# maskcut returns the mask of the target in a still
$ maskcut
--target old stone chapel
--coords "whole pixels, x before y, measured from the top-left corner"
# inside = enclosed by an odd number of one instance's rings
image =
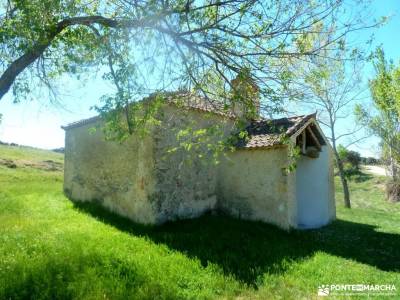
[[[102,130],[90,130],[101,127],[104,121],[100,116],[83,120],[62,127],[65,131],[65,170],[64,191],[69,198],[75,201],[96,201],[105,207],[138,223],[159,224],[171,220],[197,217],[207,212],[216,210],[238,218],[261,221],[274,224],[284,229],[297,228],[313,228],[323,226],[335,218],[335,211],[332,155],[330,146],[316,120],[315,114],[268,120],[260,117],[249,122],[246,128],[249,137],[235,144],[236,149],[222,157],[219,164],[204,163],[199,160],[189,164],[183,163],[181,152],[164,155],[177,142],[175,132],[191,119],[199,128],[221,123],[226,134],[234,134],[232,115],[222,110],[218,103],[212,103],[192,94],[179,94],[184,105],[178,105],[175,99],[179,96],[173,94],[161,105],[163,126],[156,126],[145,137],[134,134],[123,144],[105,140]],[[296,159],[296,168],[291,172],[286,172],[291,161],[289,150],[296,145],[301,149],[301,153]]]

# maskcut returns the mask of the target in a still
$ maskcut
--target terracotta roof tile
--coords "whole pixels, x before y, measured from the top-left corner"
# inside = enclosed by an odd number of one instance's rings
[[[292,117],[268,120],[264,119],[252,121],[245,129],[248,135],[245,139],[240,139],[236,146],[244,149],[257,148],[270,147],[283,144],[284,137],[289,137],[296,133],[299,130],[311,119],[316,117],[315,112],[314,114],[297,116]]]
[[[209,112],[228,117],[233,118],[236,116],[227,109],[223,103],[219,101],[214,101],[211,99],[205,99],[205,98],[192,93],[182,93],[170,95],[165,98],[166,102],[175,104],[184,108],[193,109],[205,112]]]

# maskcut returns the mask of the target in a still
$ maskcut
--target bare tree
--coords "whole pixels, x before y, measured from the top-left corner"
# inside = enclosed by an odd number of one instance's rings
[[[339,142],[346,139],[351,141],[344,145],[346,148],[366,138],[363,127],[354,121],[350,128],[343,123],[351,123],[355,105],[364,99],[367,89],[362,83],[361,73],[363,66],[363,60],[361,55],[355,50],[351,56],[347,56],[344,48],[336,52],[336,59],[331,59],[317,58],[310,63],[302,64],[302,68],[299,68],[303,74],[304,81],[301,86],[303,94],[300,99],[300,103],[318,112],[317,117],[320,123],[327,129],[328,133],[327,137],[331,143],[343,189],[344,195],[344,204],[347,209],[351,207],[350,195],[346,176],[344,166],[338,151]],[[342,59],[345,57],[350,57],[347,59]]]

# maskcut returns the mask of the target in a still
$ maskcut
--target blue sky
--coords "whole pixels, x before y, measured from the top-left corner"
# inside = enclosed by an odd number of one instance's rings
[[[62,105],[49,103],[48,93],[44,90],[32,101],[25,101],[19,104],[13,104],[10,95],[6,95],[0,102],[0,111],[3,115],[3,120],[0,126],[0,141],[10,142],[48,149],[64,146],[64,132],[59,126],[96,114],[89,108],[97,103],[100,96],[111,88],[102,81],[94,79],[82,82],[67,78],[62,81],[64,87],[62,90],[63,94],[59,96]],[[400,62],[400,0],[377,0],[372,3],[371,10],[375,17],[386,15],[392,15],[390,22],[381,28],[366,31],[361,34],[357,32],[357,39],[361,40],[366,39],[373,33],[375,38],[373,47],[382,44],[388,58],[393,59],[396,63]],[[372,137],[351,148],[367,156],[377,156],[379,139]],[[371,66],[365,66],[364,77],[365,82],[373,76],[373,70]],[[352,123],[345,120],[338,130],[345,130],[347,124]]]

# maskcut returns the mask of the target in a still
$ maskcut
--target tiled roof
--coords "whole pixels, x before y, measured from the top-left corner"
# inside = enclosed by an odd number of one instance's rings
[[[270,147],[283,144],[284,137],[290,137],[300,130],[309,120],[315,118],[316,114],[315,114],[297,116],[277,119],[267,120],[264,119],[252,121],[250,125],[247,126],[245,130],[248,135],[245,139],[240,139],[236,146],[239,148],[246,149]]]
[[[226,117],[230,118],[234,118],[235,116],[233,113],[227,110],[222,102],[209,100],[191,93],[185,92],[186,93],[178,92],[166,93],[165,102],[168,103],[174,104],[180,107],[186,108],[199,111],[212,113]],[[73,128],[78,127],[92,123],[100,119],[100,116],[95,116],[90,118],[84,119],[62,126],[62,129],[66,130]],[[140,100],[143,102],[152,100],[155,96],[150,96]]]
[[[236,116],[226,108],[223,102],[218,101],[214,101],[211,99],[207,99],[192,93],[173,93],[167,96],[164,100],[168,103],[172,103],[185,108],[197,110],[204,112],[208,112],[213,113],[227,117],[233,118]]]
[[[284,137],[289,137],[297,132],[311,119],[315,119],[316,113],[308,115],[303,115],[270,120],[262,119],[252,121],[246,128],[248,135],[245,139],[239,139],[239,141],[236,145],[237,148],[248,149],[265,148],[283,144]],[[226,110],[223,103],[219,102],[206,100],[205,98],[189,93],[178,93],[167,93],[165,99],[166,103],[171,103],[183,108],[205,112],[213,113],[219,115],[230,118],[235,118],[235,115],[231,112]],[[99,115],[91,118],[81,120],[61,127],[66,130],[95,122],[101,118]],[[143,99],[143,102],[152,100],[155,96],[150,96]],[[323,139],[322,137],[318,136],[319,138]]]

